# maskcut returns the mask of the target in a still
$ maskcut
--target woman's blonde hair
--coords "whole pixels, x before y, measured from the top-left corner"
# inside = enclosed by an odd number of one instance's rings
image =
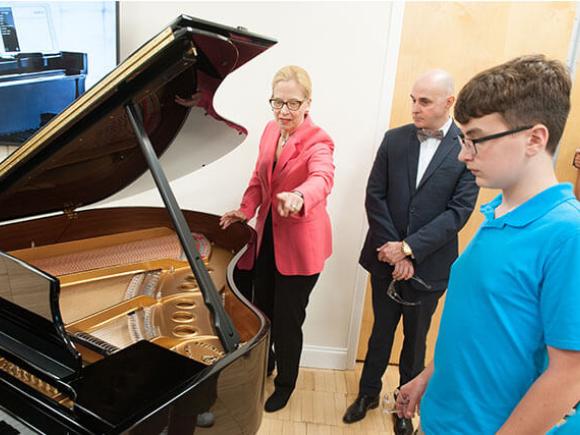
[[[312,89],[312,85],[311,80],[307,72],[302,68],[298,66],[292,65],[287,65],[289,66],[282,67],[275,75],[272,81],[272,91],[278,82],[285,81],[293,80],[301,86],[303,90],[304,94],[307,99],[311,99]]]

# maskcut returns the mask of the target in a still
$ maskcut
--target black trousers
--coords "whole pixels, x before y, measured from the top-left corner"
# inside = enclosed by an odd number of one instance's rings
[[[269,367],[273,367],[274,359],[277,367],[277,375],[274,382],[277,389],[293,391],[297,379],[303,342],[302,326],[306,315],[306,309],[311,291],[318,280],[319,274],[306,276],[302,275],[283,275],[278,272],[275,261],[271,215],[269,215],[265,225],[262,243],[254,271],[254,303],[270,319],[272,329],[269,362]]]
[[[374,316],[374,323],[368,344],[368,348],[359,385],[359,394],[374,396],[380,394],[382,387],[381,379],[387,367],[391,352],[396,328],[402,315],[403,323],[404,340],[399,363],[400,386],[411,380],[424,369],[426,346],[426,338],[434,311],[443,292],[424,292],[413,289],[410,284],[403,282],[398,284],[399,293],[403,299],[410,301],[421,301],[421,305],[409,306],[401,305],[387,296],[387,289],[391,279],[371,275],[372,295],[372,301]]]

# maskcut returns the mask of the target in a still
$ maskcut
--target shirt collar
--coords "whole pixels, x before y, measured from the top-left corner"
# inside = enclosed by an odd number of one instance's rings
[[[490,202],[481,206],[480,211],[485,216],[485,220],[482,226],[501,227],[507,225],[515,227],[523,227],[543,216],[555,207],[564,202],[575,199],[572,189],[571,183],[560,183],[545,190],[539,193],[522,204],[510,212],[498,218],[495,218],[495,210],[501,203],[503,198],[502,194],[499,195]]]
[[[442,130],[443,134],[443,136],[444,138],[447,134],[451,126],[452,122],[453,121],[451,117],[449,117],[445,124],[439,129]]]

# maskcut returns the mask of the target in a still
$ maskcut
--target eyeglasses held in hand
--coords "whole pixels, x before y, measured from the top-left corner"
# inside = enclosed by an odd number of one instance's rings
[[[457,137],[460,143],[462,148],[470,153],[470,154],[475,155],[477,154],[477,150],[476,145],[490,140],[496,139],[512,134],[527,130],[532,128],[534,126],[523,126],[486,136],[474,139],[467,138],[463,133],[459,133]]]
[[[296,111],[300,108],[304,101],[297,100],[293,99],[286,101],[280,99],[273,98],[269,100],[270,106],[271,104],[272,109],[277,110],[281,110],[285,104],[289,111]]]
[[[399,281],[392,279],[387,289],[387,296],[391,298],[394,301],[402,305],[409,306],[413,306],[420,305],[422,301],[411,302],[406,300],[402,298],[397,290],[397,288]],[[427,283],[415,274],[409,279],[416,282],[425,291],[432,291],[432,286]]]
[[[393,390],[395,391],[385,393],[383,397],[382,405],[382,409],[383,413],[388,414],[397,414],[396,402],[398,393],[398,389]]]

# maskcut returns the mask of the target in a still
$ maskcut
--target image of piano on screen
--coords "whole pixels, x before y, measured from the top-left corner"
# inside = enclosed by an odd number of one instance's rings
[[[55,116],[60,113],[115,66],[118,60],[117,45],[117,10],[115,2],[9,2],[0,4],[0,101],[4,103],[0,107],[0,161],[5,158]]]

